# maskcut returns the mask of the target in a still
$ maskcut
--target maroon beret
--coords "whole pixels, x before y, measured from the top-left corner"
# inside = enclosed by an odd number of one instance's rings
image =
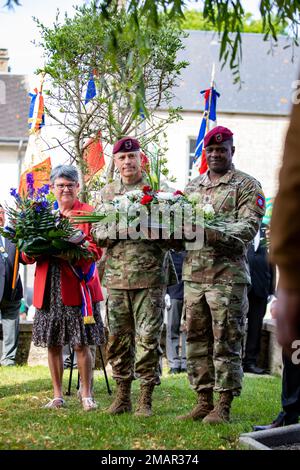
[[[113,149],[113,154],[115,154],[119,152],[124,152],[124,153],[136,151],[140,149],[140,145],[137,139],[128,136],[119,140],[114,144]]]
[[[204,147],[208,147],[206,146],[216,143],[214,144],[219,144],[230,139],[233,135],[233,134],[228,128],[221,126],[217,126],[208,132],[204,138]]]

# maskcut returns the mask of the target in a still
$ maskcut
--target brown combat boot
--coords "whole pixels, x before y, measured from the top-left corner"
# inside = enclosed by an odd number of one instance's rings
[[[131,397],[131,380],[117,380],[117,391],[116,396],[113,402],[106,412],[113,415],[127,412],[131,412],[132,408]]]
[[[198,394],[198,403],[188,414],[179,416],[178,415],[177,419],[182,420],[186,420],[191,419],[196,420],[200,420],[202,419],[209,414],[214,407],[213,404],[213,390],[211,389],[206,389],[208,390],[203,390],[199,392],[197,392]]]
[[[152,414],[152,395],[155,385],[151,383],[149,384],[142,384],[140,388],[140,394],[137,406],[135,413],[135,416],[146,417],[150,417]]]
[[[214,409],[203,419],[203,423],[214,424],[219,424],[229,422],[230,418],[230,412],[231,404],[233,399],[233,395],[232,391],[225,391],[220,393],[220,398]]]

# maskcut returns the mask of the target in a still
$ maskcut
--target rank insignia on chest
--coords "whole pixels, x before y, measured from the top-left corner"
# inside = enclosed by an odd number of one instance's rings
[[[259,193],[257,195],[256,201],[256,205],[262,209],[266,208],[265,207],[265,199],[263,195]]]

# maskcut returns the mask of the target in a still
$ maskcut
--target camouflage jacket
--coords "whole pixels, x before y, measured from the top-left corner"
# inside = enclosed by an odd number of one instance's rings
[[[202,205],[211,204],[216,214],[223,213],[231,226],[237,222],[244,222],[237,225],[240,231],[235,233],[235,237],[217,231],[205,230],[203,247],[199,250],[191,250],[187,252],[183,268],[183,280],[199,283],[217,284],[240,283],[250,283],[250,277],[247,256],[247,247],[259,229],[262,218],[265,212],[265,200],[260,183],[254,178],[236,169],[232,166],[231,170],[215,182],[211,181],[208,176],[208,172],[192,180],[185,189],[186,194],[199,193],[202,198]]]
[[[103,283],[106,287],[116,289],[131,289],[146,288],[164,286],[177,282],[176,278],[176,274],[168,252],[168,247],[165,241],[129,240],[108,240],[107,244],[103,238],[103,232],[101,223],[93,224],[92,234],[96,242],[101,246],[107,246],[104,271]],[[118,179],[104,186],[98,197],[96,210],[101,211],[102,204],[112,200],[116,197],[124,194],[128,191],[140,189],[149,183],[144,179],[134,185],[123,185],[122,181]]]

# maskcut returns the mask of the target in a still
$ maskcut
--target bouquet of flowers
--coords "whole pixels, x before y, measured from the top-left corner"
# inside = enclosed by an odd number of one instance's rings
[[[158,150],[155,150],[150,158],[143,154],[142,168],[147,178],[148,184],[139,189],[127,192],[121,196],[116,196],[112,201],[104,203],[98,208],[98,212],[90,213],[83,213],[73,218],[73,222],[78,223],[82,222],[101,223],[101,239],[124,239],[129,238],[136,239],[153,239],[197,241],[203,244],[204,238],[204,229],[208,228],[221,232],[225,235],[238,239],[241,232],[245,225],[245,221],[238,222],[232,213],[230,215],[220,213],[216,214],[211,203],[203,205],[200,194],[195,193],[187,195],[180,191],[172,191],[168,188],[162,191],[161,176],[168,177],[167,160],[160,155]],[[100,230],[97,232],[98,239]]]
[[[49,192],[49,185],[45,185],[37,190],[34,189],[34,181],[32,173],[26,174],[27,194],[21,196],[14,187],[10,192],[15,200],[15,207],[7,207],[6,212],[8,219],[8,225],[0,229],[1,234],[17,245],[18,249],[31,256],[44,254],[51,255],[64,255],[70,258],[79,258],[83,256],[87,258],[91,255],[87,249],[88,243],[78,244],[78,240],[83,239],[81,231],[76,229],[68,218],[62,216],[58,209],[54,209],[53,198]]]
[[[89,213],[83,213],[74,217],[73,222],[78,223],[82,222],[101,223],[107,229],[103,231],[103,238],[118,238],[120,230],[128,230],[131,239],[176,239],[190,241],[198,236],[203,240],[204,229],[208,228],[219,231],[226,235],[238,238],[238,234],[243,227],[244,222],[235,222],[227,220],[224,214],[216,214],[211,204],[202,204],[198,194],[186,195],[180,191],[167,191],[155,190],[150,186],[145,186],[141,189],[130,191],[121,196],[117,196],[111,201],[102,205],[99,212]]]
[[[117,196],[111,201],[103,203],[100,208],[100,212],[89,213],[83,212],[79,215],[74,216],[71,220],[75,223],[85,222],[96,223],[100,222],[110,227],[117,225],[130,228],[135,227],[167,228],[167,214],[174,220],[174,211],[182,210],[187,200],[182,191],[166,192],[152,189],[151,186],[144,186],[142,189],[132,190],[121,196]],[[175,226],[173,222],[171,230],[172,234]]]

